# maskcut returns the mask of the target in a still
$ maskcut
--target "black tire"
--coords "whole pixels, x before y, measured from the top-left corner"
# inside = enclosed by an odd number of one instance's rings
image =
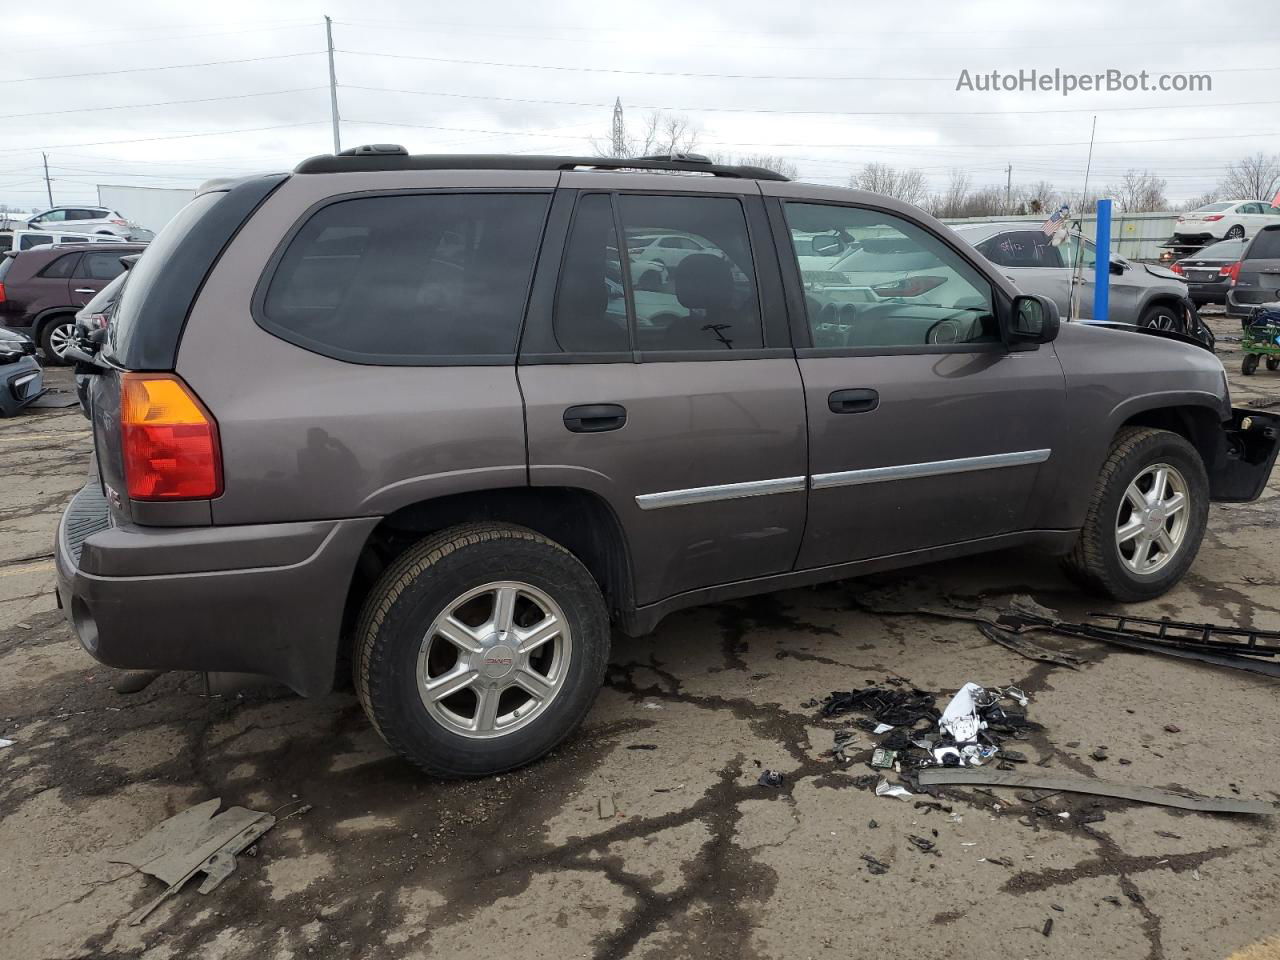
[[[1155,304],[1144,310],[1139,320],[1139,326],[1181,332],[1184,326],[1183,319],[1179,312],[1170,306],[1159,304]]]
[[[1250,353],[1244,355],[1241,367],[1242,374],[1246,376],[1252,376],[1257,369],[1259,361],[1259,355]]]
[[[52,318],[45,322],[40,329],[39,343],[47,366],[64,366],[70,363],[58,355],[52,344],[52,340],[56,331],[62,329],[65,333],[68,328],[74,333],[75,319],[74,315],[66,315]]]
[[[1224,236],[1224,239],[1242,239],[1245,235],[1245,228],[1241,225],[1237,224],[1229,228]]]
[[[1198,452],[1186,439],[1172,432],[1144,427],[1124,427],[1118,432],[1099,475],[1078,540],[1063,562],[1066,573],[1086,590],[1123,603],[1147,600],[1160,596],[1174,586],[1194,561],[1205,531],[1209,505],[1208,477]],[[1124,566],[1116,540],[1116,523],[1126,489],[1147,467],[1164,462],[1178,469],[1187,483],[1188,526],[1177,551],[1167,563],[1152,575],[1138,575]]]
[[[1276,357],[1267,357],[1265,360],[1266,369],[1273,372],[1280,368],[1280,358]]]
[[[555,542],[523,527],[486,522],[464,524],[433,534],[412,547],[381,575],[364,604],[355,635],[353,677],[357,695],[375,728],[392,749],[430,775],[451,778],[476,777],[499,773],[534,761],[556,746],[582,722],[602,685],[610,647],[610,625],[603,597],[593,577],[577,558]],[[429,713],[418,691],[418,656],[432,622],[457,598],[480,585],[516,579],[543,591],[558,604],[569,626],[572,644],[562,686],[530,723],[490,739],[474,739],[453,731]]]

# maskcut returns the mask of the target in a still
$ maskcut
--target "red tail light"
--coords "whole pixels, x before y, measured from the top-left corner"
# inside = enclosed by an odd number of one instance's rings
[[[1220,268],[1220,275],[1228,278],[1233,285],[1238,282],[1239,275],[1241,266],[1241,262],[1237,262]]]
[[[872,291],[878,296],[886,298],[891,297],[901,297],[912,298],[917,297],[937,287],[946,282],[946,277],[932,276],[925,276],[907,277],[897,281],[871,287]]]
[[[0,282],[0,303],[6,302],[6,294],[4,284]]]
[[[1184,275],[1184,271],[1180,263],[1174,262],[1170,267],[1171,271],[1179,275]]]
[[[191,390],[176,375],[124,373],[121,386],[121,423],[125,473],[129,498],[140,500],[212,499],[222,492],[221,458],[216,423]]]
[[[1203,219],[1210,222],[1217,221],[1223,219],[1224,215],[1220,214],[1214,214],[1203,217]]]
[[[124,226],[128,226],[128,221],[121,219],[111,219],[110,222],[115,225]]]

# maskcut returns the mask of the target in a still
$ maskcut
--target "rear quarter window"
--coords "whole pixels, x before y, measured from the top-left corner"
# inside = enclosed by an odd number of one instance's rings
[[[1245,257],[1247,260],[1280,259],[1280,229],[1267,229],[1259,232],[1252,242]]]
[[[290,239],[256,302],[255,317],[264,329],[303,348],[342,360],[359,363],[428,365],[434,362],[484,362],[513,357],[549,201],[549,194],[484,194],[377,195],[333,202],[313,214]]]

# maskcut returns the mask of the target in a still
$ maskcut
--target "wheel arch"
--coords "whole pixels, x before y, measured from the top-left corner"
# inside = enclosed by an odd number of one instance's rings
[[[524,526],[564,546],[585,566],[599,585],[611,617],[616,620],[635,607],[629,546],[621,522],[607,500],[598,494],[578,487],[505,487],[470,491],[421,500],[403,506],[383,518],[369,533],[356,562],[345,603],[339,659],[349,652],[351,632],[366,597],[382,571],[414,543],[431,534],[465,522],[482,520]]]

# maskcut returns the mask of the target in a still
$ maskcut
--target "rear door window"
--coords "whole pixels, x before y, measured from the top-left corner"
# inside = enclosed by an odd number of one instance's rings
[[[81,255],[77,253],[62,256],[50,263],[39,273],[40,277],[55,279],[64,279],[71,276]]]
[[[978,244],[976,248],[994,264],[1004,267],[1017,268],[1062,267],[1064,263],[1058,248],[1052,245],[1050,237],[1040,230],[1004,232]]]
[[[84,254],[79,266],[75,272],[75,276],[79,278],[99,280],[112,280],[125,270],[118,253],[103,253],[91,252]]]
[[[334,202],[314,214],[291,239],[269,281],[256,310],[259,323],[267,330],[306,349],[355,363],[424,364],[513,357],[549,200],[548,194],[476,194],[381,195]]]
[[[36,246],[47,244],[54,242],[54,237],[49,234],[25,234],[19,238],[19,249],[24,250],[30,249]]]

